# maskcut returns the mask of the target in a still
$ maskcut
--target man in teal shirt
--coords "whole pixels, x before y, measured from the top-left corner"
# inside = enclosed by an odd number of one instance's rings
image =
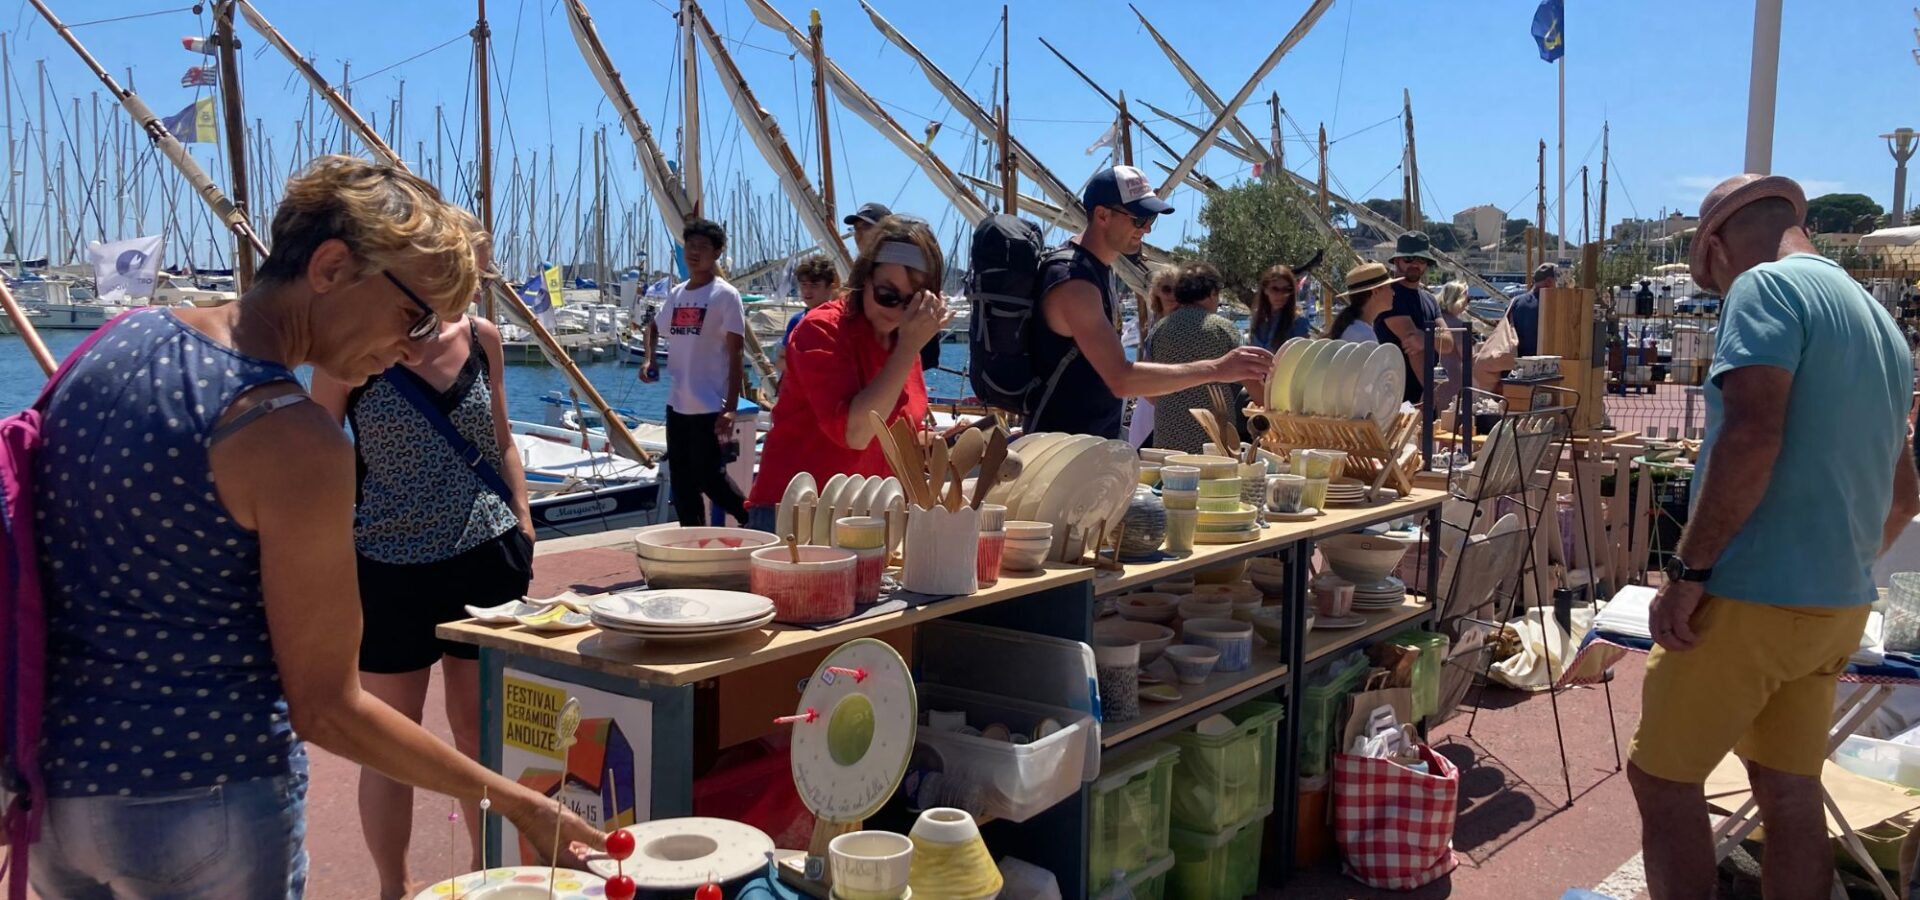
[[[1911,357],[1892,317],[1836,264],[1818,255],[1803,225],[1807,202],[1798,184],[1781,176],[1742,175],[1720,184],[1704,200],[1692,250],[1691,274],[1702,287],[1726,296],[1707,388],[1708,431],[1694,485],[1694,509],[1649,619],[1653,639],[1629,775],[1643,819],[1643,853],[1652,898],[1712,898],[1716,864],[1702,782],[1730,750],[1744,761],[1769,839],[1762,880],[1768,897],[1824,897],[1833,874],[1819,779],[1832,717],[1835,681],[1857,648],[1874,594],[1871,564],[1920,508],[1920,482],[1910,461],[1906,419],[1913,382]]]

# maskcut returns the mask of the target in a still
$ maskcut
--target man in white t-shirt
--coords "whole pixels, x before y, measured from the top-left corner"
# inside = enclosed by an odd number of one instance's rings
[[[666,424],[672,501],[680,525],[689,526],[707,525],[703,498],[709,498],[737,520],[746,521],[744,497],[726,476],[723,444],[732,444],[734,410],[743,387],[742,354],[745,327],[743,302],[738,289],[716,275],[717,261],[727,242],[723,227],[711,220],[695,218],[687,222],[682,235],[689,280],[673,287],[661,308],[644,330],[645,359],[639,375],[641,382],[654,383],[660,374],[654,357],[661,322],[667,329],[669,392]]]

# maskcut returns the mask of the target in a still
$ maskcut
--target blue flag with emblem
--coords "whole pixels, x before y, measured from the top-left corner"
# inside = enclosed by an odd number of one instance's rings
[[[1563,13],[1563,0],[1541,0],[1532,20],[1531,33],[1537,44],[1542,59],[1550,63],[1560,59],[1564,52]]]
[[[520,297],[530,310],[536,314],[550,311],[552,307],[546,289],[543,275],[535,275],[527,280],[519,290]]]

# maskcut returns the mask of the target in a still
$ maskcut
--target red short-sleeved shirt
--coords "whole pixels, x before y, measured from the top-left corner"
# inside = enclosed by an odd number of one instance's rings
[[[848,447],[845,438],[852,398],[878,374],[890,352],[876,337],[870,324],[843,299],[834,299],[805,314],[792,333],[786,349],[786,376],[773,412],[773,426],[766,439],[757,476],[748,499],[749,506],[777,506],[794,474],[808,471],[822,486],[835,473],[885,477],[893,474],[877,439],[858,449]],[[890,422],[903,415],[917,428],[928,412],[928,400],[922,371],[917,360],[900,396],[886,418]]]

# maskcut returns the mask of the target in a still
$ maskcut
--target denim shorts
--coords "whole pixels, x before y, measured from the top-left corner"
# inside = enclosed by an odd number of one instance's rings
[[[30,880],[41,897],[86,900],[167,900],[174,898],[261,900],[284,897],[297,900],[304,894],[308,860],[304,845],[308,761],[303,749],[295,749],[291,775],[146,796],[55,797],[49,801],[40,836],[30,855]]]

